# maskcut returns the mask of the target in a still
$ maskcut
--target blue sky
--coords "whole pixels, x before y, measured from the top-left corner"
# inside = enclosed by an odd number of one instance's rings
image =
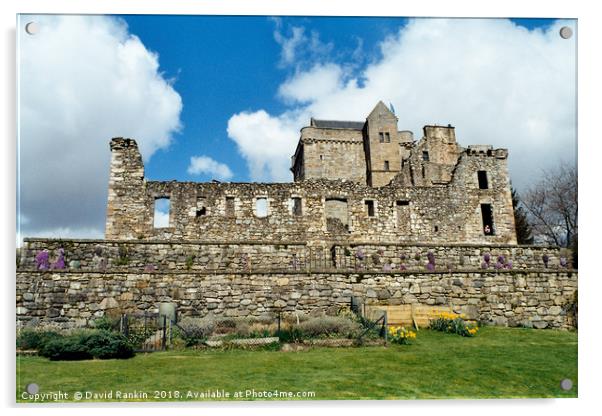
[[[120,136],[136,138],[145,157],[146,177],[157,180],[291,181],[288,167],[302,127],[312,118],[363,120],[379,100],[395,105],[400,130],[412,130],[418,140],[424,124],[454,124],[460,144],[489,144],[510,149],[509,168],[513,183],[521,192],[540,177],[543,171],[563,162],[576,163],[576,50],[575,37],[566,41],[558,35],[559,28],[568,24],[576,33],[576,22],[551,19],[441,19],[232,16],[43,16],[21,15],[18,26],[19,165],[18,226],[22,236],[102,237],[104,233],[110,138]],[[32,20],[40,24],[39,35],[26,35],[23,27]]]
[[[148,176],[158,180],[188,180],[205,181],[214,178],[211,174],[190,175],[187,170],[191,155],[202,153],[228,165],[234,174],[230,181],[252,181],[244,159],[226,133],[226,126],[231,115],[244,110],[252,111],[261,108],[271,113],[279,113],[286,110],[284,103],[277,96],[279,85],[296,71],[297,67],[279,65],[281,48],[274,38],[275,22],[268,17],[230,16],[164,16],[130,15],[121,17],[127,22],[130,32],[138,36],[147,48],[159,54],[160,68],[166,78],[175,78],[174,88],[181,94],[184,105],[181,117],[184,127],[168,149],[158,151],[146,166]],[[370,17],[356,18],[324,17],[280,17],[284,27],[304,27],[307,32],[317,33],[322,42],[333,45],[329,58],[339,61],[350,61],[354,59],[353,52],[361,45],[363,54],[359,65],[379,58],[378,44],[388,36],[393,35],[409,21],[405,18]],[[549,27],[556,19],[510,19],[515,23],[530,30]],[[300,61],[300,65],[308,65],[312,62]]]

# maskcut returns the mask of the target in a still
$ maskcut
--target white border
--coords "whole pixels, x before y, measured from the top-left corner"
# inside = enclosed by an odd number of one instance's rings
[[[16,13],[207,14],[279,15],[346,15],[481,17],[549,17],[578,18],[579,54],[579,123],[580,217],[581,228],[580,267],[579,399],[541,400],[363,402],[262,403],[238,404],[207,403],[179,406],[177,411],[182,414],[217,413],[236,414],[240,411],[263,414],[292,415],[333,411],[358,414],[365,414],[372,407],[383,413],[399,412],[472,415],[520,413],[573,414],[589,413],[599,395],[600,375],[599,343],[601,329],[598,310],[601,276],[593,271],[593,263],[600,255],[597,248],[600,218],[597,207],[600,172],[598,159],[602,153],[599,123],[600,75],[602,71],[600,60],[600,14],[594,11],[595,2],[556,1],[532,2],[517,0],[490,2],[471,0],[431,0],[394,4],[380,0],[357,2],[346,0],[308,0],[304,1],[262,0],[203,1],[181,0],[164,1],[152,0],[89,0],[83,3],[64,0],[9,0],[1,3],[3,63],[1,67],[3,98],[0,102],[3,134],[2,193],[5,197],[2,206],[2,246],[0,250],[5,271],[3,275],[3,330],[7,332],[2,344],[4,377],[1,389],[3,407],[13,406],[15,385],[14,372],[14,284],[15,176],[16,132],[15,119],[15,31]],[[82,406],[37,408],[44,413],[62,415],[81,415]],[[170,405],[144,405],[144,413],[164,415]],[[110,413],[133,413],[132,406],[111,405]],[[37,413],[34,408],[18,409],[12,407],[4,414],[24,414]],[[97,407],[90,413],[103,415],[108,411]]]

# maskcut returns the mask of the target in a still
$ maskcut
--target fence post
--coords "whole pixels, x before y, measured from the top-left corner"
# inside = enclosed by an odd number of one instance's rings
[[[279,310],[278,314],[277,327],[277,331],[278,337],[280,340],[281,326],[281,313]]]
[[[167,316],[165,315],[163,315],[163,323],[162,342],[162,350],[165,350],[166,348],[166,339],[167,321]]]
[[[387,311],[384,311],[384,317],[383,321],[384,331],[385,347],[387,345],[388,339],[388,324]]]

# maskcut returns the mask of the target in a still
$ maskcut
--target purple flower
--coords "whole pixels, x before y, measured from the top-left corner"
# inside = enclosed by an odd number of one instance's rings
[[[400,269],[402,271],[408,270],[407,269],[407,268],[404,264],[400,264],[399,270]]]
[[[481,263],[481,267],[482,269],[486,269],[490,266],[489,265],[488,263],[484,261],[484,262]]]
[[[65,269],[64,249],[59,247],[58,251],[59,255],[56,262],[51,265],[52,270],[53,269],[61,269],[59,270]]]
[[[549,257],[547,254],[545,254],[542,256],[543,264],[544,262],[544,267],[546,268],[548,267]]]
[[[489,263],[491,259],[491,257],[489,253],[485,253],[487,254],[484,254],[483,258],[484,258],[485,263],[489,264]]]
[[[497,262],[501,263],[502,264],[506,263],[505,262],[505,257],[503,255],[499,255],[497,258]]]
[[[434,264],[429,262],[429,263],[426,264],[426,269],[429,271],[433,271],[435,270],[435,266]]]
[[[503,268],[504,267],[503,263],[502,263],[498,261],[499,262],[496,262],[495,266],[494,266],[496,270],[499,270]]]
[[[433,253],[429,251],[427,255],[427,256],[429,263],[435,265],[435,257]]]
[[[568,263],[566,258],[565,257],[561,257],[560,260],[560,266],[564,268],[567,268],[568,267]]]
[[[360,260],[364,260],[365,256],[365,254],[362,249],[358,249],[356,253],[355,254],[356,258]]]
[[[403,253],[401,253],[399,257],[402,261],[406,259],[406,255]]]
[[[512,261],[508,261],[504,266],[506,269],[512,269],[513,265]]]
[[[386,272],[391,272],[392,270],[392,268],[390,264],[389,263],[385,263],[383,266],[383,271]]]
[[[48,270],[50,266],[49,261],[49,255],[48,250],[44,249],[36,254],[35,258],[36,264],[36,269],[39,270]]]

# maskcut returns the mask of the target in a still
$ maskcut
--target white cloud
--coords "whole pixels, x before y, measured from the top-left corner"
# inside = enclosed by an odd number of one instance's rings
[[[345,73],[346,62],[324,64],[314,60],[307,70],[299,71],[280,86],[279,94],[289,106],[282,114],[269,114],[263,110],[235,114],[230,119],[228,132],[247,161],[253,178],[290,180],[291,175],[286,172],[297,142],[300,128],[308,124],[310,117],[338,119],[363,120],[379,100],[393,103],[397,112],[400,130],[411,129],[419,140],[424,124],[453,124],[460,144],[489,144],[510,149],[509,165],[513,181],[520,189],[540,174],[542,169],[556,164],[561,160],[574,161],[576,156],[575,111],[575,37],[565,41],[558,35],[559,28],[567,24],[575,29],[573,21],[558,21],[548,29],[531,31],[502,19],[413,19],[394,36],[383,40],[380,45],[382,57],[361,68],[353,78]]]
[[[281,18],[277,17],[270,18],[275,23],[275,28],[273,34],[275,40],[281,47],[281,53],[280,66],[298,66],[305,59],[309,57],[315,59],[319,57],[325,56],[332,52],[334,45],[331,43],[325,43],[321,41],[318,32],[312,31],[307,35],[305,28],[301,26],[286,25],[289,33],[288,37]]]
[[[136,36],[131,35],[122,19],[105,16],[44,16],[29,16],[19,22],[19,86],[19,144],[20,216],[30,221],[20,223],[23,236],[48,235],[49,230],[60,234],[65,229],[68,236],[102,235],[104,228],[110,153],[109,139],[116,136],[136,138],[146,161],[156,150],[168,147],[174,134],[180,127],[181,97],[159,71],[158,55],[148,50]],[[39,24],[40,32],[34,36],[24,34],[24,25],[32,19]]]
[[[198,175],[202,173],[214,176],[216,178],[222,180],[230,179],[233,175],[231,169],[225,164],[218,162],[207,156],[192,156],[190,162],[190,164],[187,170],[188,173],[192,175]]]

